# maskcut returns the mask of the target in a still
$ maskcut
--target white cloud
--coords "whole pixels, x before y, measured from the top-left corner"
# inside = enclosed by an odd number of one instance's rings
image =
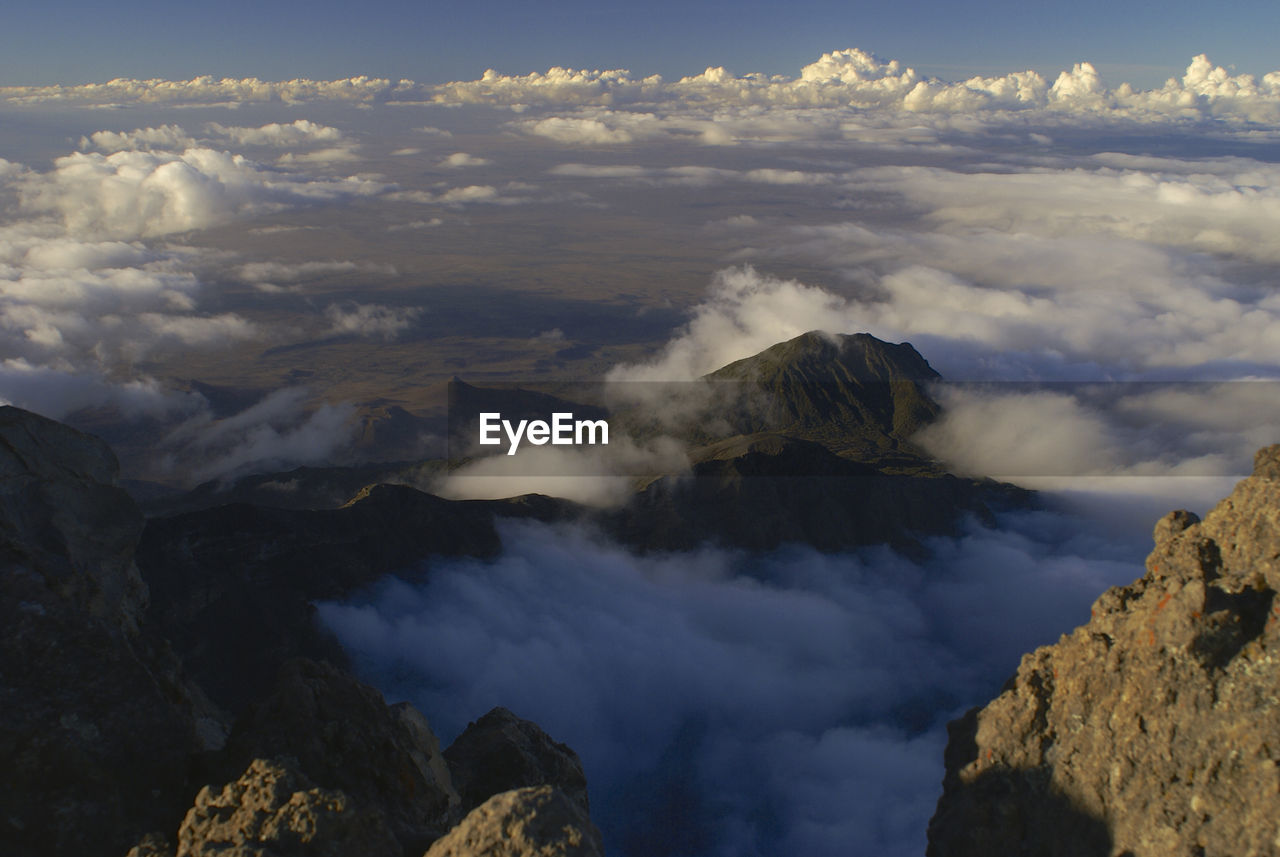
[[[294,263],[272,261],[243,263],[234,269],[233,274],[236,278],[265,292],[299,291],[305,283],[359,272],[365,276],[388,277],[397,274],[395,267],[388,264],[358,263],[347,260],[331,260]]]
[[[502,554],[493,560],[438,563],[424,585],[389,581],[358,603],[319,605],[319,615],[383,692],[427,709],[445,742],[492,705],[503,704],[577,750],[592,782],[592,813],[612,844],[644,839],[647,853],[776,854],[842,857],[852,852],[901,857],[920,854],[939,785],[946,721],[996,691],[1020,654],[1084,620],[1097,591],[1140,575],[1141,547],[1070,541],[1082,521],[1042,514],[1008,522],[1005,532],[975,531],[960,539],[933,541],[934,559],[918,565],[886,551],[831,556],[799,548],[762,558],[715,550],[638,557],[574,528],[505,523]],[[665,825],[673,792],[681,795],[680,825]]]
[[[1201,54],[1192,59],[1181,79],[1171,80],[1158,89],[1140,90],[1123,83],[1109,88],[1091,63],[1081,62],[1062,72],[1052,85],[1033,70],[952,82],[926,77],[896,60],[884,60],[857,48],[829,52],[801,69],[798,77],[752,73],[736,76],[718,67],[669,83],[658,76],[638,77],[625,70],[572,70],[558,67],[525,75],[504,75],[490,69],[479,79],[434,86],[361,77],[332,81],[297,80],[280,82],[202,78],[183,81],[117,79],[104,84],[0,88],[0,98],[16,103],[114,104],[119,103],[227,104],[281,101],[287,103],[315,102],[489,104],[523,110],[529,106],[627,107],[660,105],[667,109],[754,108],[869,110],[931,114],[989,114],[997,121],[1006,121],[1008,113],[1032,113],[1056,124],[1089,118],[1135,122],[1270,124],[1280,121],[1280,71],[1262,76],[1233,75]],[[547,134],[593,138],[597,144],[624,142],[635,131],[588,118],[570,119],[545,126]]]
[[[201,347],[214,346],[256,336],[256,327],[233,313],[207,317],[197,312],[200,283],[185,267],[181,254],[151,249],[138,242],[75,240],[56,228],[29,224],[0,228],[0,344],[9,356],[66,371],[94,374],[141,357],[160,343],[179,343]]]
[[[602,120],[591,118],[559,117],[550,117],[545,119],[524,123],[522,127],[529,133],[548,138],[565,145],[610,145],[632,143],[635,138],[630,130],[609,127]]]
[[[0,98],[19,104],[39,104],[43,103],[105,105],[133,103],[178,105],[197,104],[216,106],[269,102],[297,103],[330,101],[347,102],[373,102],[409,97],[421,89],[410,81],[396,82],[362,76],[330,81],[299,80],[268,82],[253,78],[235,79],[201,76],[184,81],[119,79],[100,84],[0,87]]]
[[[985,385],[976,389],[942,386],[935,390],[945,408],[943,418],[916,438],[934,454],[965,472],[1035,484],[1035,480],[1085,476],[1162,477],[1239,477],[1250,472],[1253,452],[1280,436],[1280,398],[1276,381],[1244,381],[1228,383],[1104,383],[1073,385]]]
[[[165,125],[157,127],[148,127],[125,132],[99,131],[81,139],[81,149],[95,148],[104,152],[111,152],[133,150],[180,149],[195,145],[195,140],[177,125]]]
[[[461,168],[483,166],[492,163],[488,159],[472,155],[462,152],[457,152],[446,157],[440,162],[440,166],[448,168]]]
[[[399,231],[428,229],[440,226],[444,223],[443,219],[437,217],[429,220],[416,220],[403,223],[394,224],[388,227],[388,231]]]
[[[177,316],[154,313],[143,313],[138,318],[158,338],[170,339],[189,347],[223,345],[238,340],[257,338],[260,334],[257,326],[230,312],[214,316]]]
[[[330,333],[381,338],[388,341],[398,338],[424,311],[420,308],[389,307],[384,305],[352,303],[347,305],[331,304],[325,310],[326,319],[330,322]]]
[[[740,182],[781,186],[785,185],[832,186],[836,176],[830,173],[770,168],[761,168],[744,171],[707,166],[645,167],[635,165],[613,165],[569,163],[555,166],[548,171],[551,175],[575,178],[624,180],[653,185],[664,185],[704,187],[719,183]]]
[[[145,238],[209,227],[238,217],[251,216],[317,201],[372,195],[385,189],[380,183],[358,178],[319,179],[275,173],[239,155],[202,148],[191,148],[182,153],[123,151],[112,154],[76,153],[57,159],[51,173],[25,175],[20,186],[23,207],[30,212],[60,214],[70,235],[119,239]]]
[[[344,135],[338,128],[322,125],[303,118],[290,123],[270,123],[259,127],[227,126],[217,123],[209,123],[206,127],[211,134],[225,138],[238,145],[278,147],[282,148],[313,144],[333,144],[344,141]]]
[[[491,185],[470,185],[452,188],[440,193],[418,190],[393,192],[386,197],[393,200],[423,204],[434,204],[450,206],[473,204],[517,205],[529,202],[531,198],[520,194],[532,187],[521,183],[512,183],[505,188],[517,193],[505,193]]]
[[[361,157],[350,147],[329,147],[299,154],[290,152],[283,155],[277,159],[277,163],[287,166],[298,165],[313,165],[320,166],[331,164],[358,161]]]
[[[498,499],[535,493],[564,498],[587,505],[607,507],[623,504],[634,492],[635,474],[655,475],[683,471],[689,466],[683,445],[668,438],[658,438],[639,444],[629,437],[615,434],[610,436],[608,445],[561,448],[525,446],[515,455],[498,454],[480,457],[454,470],[431,490],[441,496],[457,499]]]
[[[356,429],[354,408],[347,404],[322,403],[313,409],[307,407],[309,392],[303,388],[284,388],[270,394],[256,404],[231,417],[216,420],[207,412],[191,417],[164,440],[169,466],[198,482],[214,478],[228,478],[245,473],[327,461],[350,442]]]
[[[978,172],[961,172],[931,167],[884,167],[858,171],[848,176],[852,187],[899,194],[929,210],[929,220],[951,226],[1000,228],[1045,235],[1103,234],[1272,262],[1280,261],[1280,166],[1241,159],[1195,162],[1146,158],[1138,161],[1138,169],[1107,167]],[[1132,161],[1123,155],[1109,158],[1119,166]]]
[[[668,109],[718,107],[814,108],[901,111],[919,114],[991,114],[996,121],[1005,121],[1001,114],[1028,112],[1055,124],[1084,116],[1134,122],[1276,122],[1280,117],[1280,71],[1257,79],[1248,75],[1233,76],[1201,55],[1193,58],[1182,80],[1173,80],[1156,90],[1138,90],[1125,83],[1109,89],[1090,63],[1083,62],[1060,74],[1052,86],[1034,70],[949,82],[923,76],[895,60],[885,61],[857,48],[827,53],[801,70],[798,78],[752,74],[736,76],[719,67],[668,84],[658,77],[636,78],[623,69],[605,72],[556,68],[544,74],[505,76],[489,70],[480,80],[456,82],[437,88],[435,99],[445,103],[471,103],[599,106],[662,105]],[[548,136],[578,134],[582,139],[594,132],[596,143],[625,142],[632,130],[609,126],[600,119],[557,119],[545,128]]]
[[[1280,433],[1280,302],[1270,293],[1253,309],[1233,297],[1215,297],[1208,289],[1238,290],[1197,277],[1172,282],[1142,270],[1161,254],[1130,258],[1124,246],[1110,249],[1134,264],[1095,280],[1090,275],[1106,268],[1107,249],[1087,245],[1065,248],[1027,242],[1011,255],[1006,238],[963,242],[970,262],[1001,270],[981,286],[936,268],[912,264],[881,277],[873,296],[855,301],[796,281],[770,278],[746,267],[718,272],[707,299],[692,310],[690,321],[647,363],[615,367],[608,375],[611,381],[687,381],[810,330],[838,333],[869,332],[891,342],[910,341],[950,380],[998,379],[1025,383],[978,389],[940,387],[948,416],[921,438],[941,458],[970,473],[1014,477],[1092,475],[1216,475],[1246,471],[1252,451]],[[1183,378],[1241,376],[1240,364],[1278,380],[1214,384],[1190,382],[1152,386],[1139,379],[1177,377],[1151,372],[1179,368]],[[949,242],[924,241],[916,252],[963,267],[967,258]],[[1091,392],[1054,386],[1025,386],[1049,378],[1105,382]],[[1029,282],[1021,277],[1037,268],[1051,275]],[[1168,311],[1153,310],[1159,299],[1168,302]]]
[[[487,185],[472,185],[463,187],[450,189],[437,198],[438,202],[449,204],[479,202],[493,202],[499,200],[499,193],[495,187]]]
[[[693,310],[693,317],[650,363],[617,367],[608,374],[611,381],[684,381],[693,379],[780,342],[810,331],[849,332],[853,322],[851,305],[842,298],[792,280],[782,280],[760,275],[750,267],[721,270],[714,276],[708,299]]]

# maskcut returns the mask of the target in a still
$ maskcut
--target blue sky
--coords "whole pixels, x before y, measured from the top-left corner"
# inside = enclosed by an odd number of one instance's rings
[[[1093,0],[1068,4],[1007,0],[922,4],[805,0],[787,5],[759,2],[676,2],[669,0],[627,5],[568,0],[554,3],[383,0],[362,6],[325,0],[315,2],[183,4],[154,0],[108,5],[64,0],[39,6],[30,2],[9,10],[0,43],[0,85],[92,82],[118,77],[185,79],[197,75],[332,79],[360,74],[434,82],[478,77],[489,66],[510,74],[537,71],[556,65],[580,68],[627,68],[636,73],[677,77],[719,64],[739,73],[754,71],[792,75],[825,51],[857,46],[947,79],[1033,68],[1049,76],[1079,60],[1092,61],[1108,79],[1150,86],[1181,72],[1192,55],[1203,53],[1236,71],[1259,74],[1280,68],[1275,33],[1280,32],[1280,5],[1271,0],[1242,0],[1223,11],[1200,2],[1108,2]]]

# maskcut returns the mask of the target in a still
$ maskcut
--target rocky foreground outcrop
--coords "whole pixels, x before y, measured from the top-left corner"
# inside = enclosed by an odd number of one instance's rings
[[[467,739],[443,753],[424,716],[407,703],[392,705],[337,664],[293,656],[298,643],[259,653],[273,673],[260,692],[242,693],[238,709],[212,703],[199,682],[233,688],[256,676],[237,659],[217,657],[241,629],[235,604],[257,605],[243,626],[253,630],[272,624],[271,605],[302,605],[323,590],[345,591],[405,554],[416,560],[453,546],[468,552],[495,541],[492,519],[499,510],[523,511],[522,503],[460,505],[459,518],[428,499],[380,522],[383,529],[435,524],[387,545],[366,564],[340,562],[371,537],[356,526],[391,495],[373,491],[364,510],[342,525],[290,533],[285,519],[247,514],[260,527],[217,531],[179,525],[167,546],[154,542],[150,578],[134,562],[144,519],[116,481],[116,459],[102,441],[18,408],[0,407],[0,855],[7,857],[156,857],[160,855],[417,857],[449,831],[472,807],[511,789],[544,785],[553,797],[542,819],[567,813],[577,834],[539,830],[540,797],[525,795],[498,802],[473,827],[482,838],[494,829],[526,829],[533,851],[503,851],[512,854],[592,854],[563,848],[596,841],[585,813],[585,778],[576,756],[533,725],[499,708],[468,728]],[[192,677],[162,631],[182,625],[187,624],[186,648],[209,656],[200,675]],[[265,532],[279,538],[255,544],[252,536]],[[155,593],[168,612],[157,615]],[[465,801],[452,784],[464,783]]]
[[[255,759],[241,777],[219,789],[203,787],[178,831],[176,857],[345,857],[350,854],[371,857],[396,857],[402,850],[379,812],[358,806],[342,791],[318,787],[297,770],[294,759]],[[127,857],[170,857],[174,852],[163,834],[150,835],[130,851]]]
[[[425,857],[603,857],[601,835],[580,805],[552,786],[538,786],[509,791],[496,795],[475,809],[447,835],[433,844]]]
[[[1245,857],[1280,854],[1280,600],[1280,451],[1279,444],[1258,452],[1254,472],[1201,521],[1188,511],[1170,513],[1157,524],[1145,575],[1133,584],[1108,590],[1094,605],[1090,622],[1054,644],[1027,655],[998,699],[951,725],[943,794],[929,829],[930,857],[1029,855],[1088,857]]]
[[[60,424],[13,407],[0,407],[0,853],[14,857],[47,854],[123,854],[131,833],[168,820],[186,801],[186,761],[200,750],[201,709],[166,644],[139,625],[147,603],[147,589],[133,561],[133,549],[144,522],[127,495],[115,485],[116,459],[105,443]]]

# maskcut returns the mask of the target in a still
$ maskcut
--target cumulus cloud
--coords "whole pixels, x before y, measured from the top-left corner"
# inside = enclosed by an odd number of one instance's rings
[[[387,341],[393,340],[409,329],[412,324],[424,311],[420,308],[390,307],[377,304],[362,304],[353,302],[348,304],[330,304],[325,311],[325,316],[330,324],[330,332],[339,335],[351,335],[383,339]]]
[[[936,392],[945,409],[941,420],[920,433],[915,440],[962,472],[1007,478],[1033,486],[1041,478],[1090,476],[1239,477],[1250,473],[1253,452],[1280,437],[1280,382],[1258,380],[1223,383],[1169,382],[1162,383],[996,384],[937,388]]]
[[[524,75],[504,75],[490,68],[478,79],[434,86],[361,77],[332,81],[299,80],[279,82],[201,78],[184,81],[119,79],[101,85],[0,87],[0,97],[12,103],[114,104],[119,103],[226,104],[265,102],[316,102],[486,104],[523,109],[531,105],[620,108],[661,106],[666,111],[755,108],[868,110],[933,115],[989,115],[1002,122],[1007,114],[1033,114],[1053,124],[1092,120],[1149,123],[1273,123],[1280,119],[1280,70],[1262,76],[1234,75],[1202,54],[1192,58],[1183,76],[1155,89],[1142,90],[1125,83],[1109,86],[1090,62],[1080,62],[1061,72],[1051,84],[1034,70],[950,82],[925,76],[897,60],[884,60],[864,50],[853,48],[826,53],[801,69],[797,77],[751,73],[736,75],[719,66],[669,83],[657,75],[640,77],[626,70],[577,70],[558,67]],[[628,142],[636,131],[591,118],[555,118],[537,131],[537,121],[530,124],[531,133],[600,145]]]
[[[635,139],[635,134],[629,129],[611,127],[601,120],[593,118],[561,117],[550,117],[545,119],[523,123],[522,127],[530,134],[548,138],[567,145],[606,145],[632,143]]]
[[[0,98],[18,104],[112,105],[129,103],[215,106],[277,102],[287,104],[330,101],[367,103],[414,97],[422,89],[411,81],[393,81],[362,76],[330,81],[300,80],[269,82],[253,78],[236,79],[201,76],[184,81],[121,78],[100,84],[0,87]]]
[[[483,166],[491,163],[488,159],[463,152],[459,152],[449,155],[440,162],[440,166],[448,168],[459,168]]]
[[[235,314],[203,315],[197,309],[200,284],[177,253],[152,249],[139,242],[78,240],[53,227],[25,224],[0,228],[0,341],[8,356],[62,371],[88,372],[91,376],[129,364],[160,344],[219,345],[256,336],[256,327]]]
[[[57,159],[52,172],[25,176],[20,189],[25,210],[61,216],[70,234],[118,239],[144,238],[205,228],[242,216],[251,216],[313,202],[371,195],[383,191],[384,185],[361,178],[319,179],[282,174],[267,169],[237,154],[193,147],[181,153],[122,151],[111,154],[76,153]]]
[[[81,149],[94,148],[104,152],[112,152],[133,150],[180,149],[194,145],[196,141],[177,125],[165,125],[157,127],[148,127],[125,132],[97,131],[81,139]]]
[[[244,263],[234,268],[234,274],[239,280],[250,284],[262,291],[275,292],[298,289],[307,282],[356,273],[379,277],[394,276],[397,272],[395,267],[389,264],[359,263],[348,260],[294,262],[264,261]]]
[[[209,133],[226,139],[238,145],[280,147],[290,147],[307,144],[320,144],[331,145],[344,140],[344,135],[338,128],[322,125],[303,118],[290,123],[270,123],[259,127],[227,126],[217,123],[209,123],[206,127]]]
[[[945,720],[996,688],[1024,651],[1087,618],[1089,603],[1108,584],[1131,580],[1141,569],[1131,545],[1073,543],[1070,535],[1080,522],[1041,515],[1011,522],[1007,532],[975,531],[963,539],[935,541],[935,559],[921,566],[884,551],[832,556],[796,548],[763,558],[713,551],[639,558],[576,529],[509,524],[502,528],[504,552],[497,560],[438,563],[423,587],[388,581],[360,603],[320,605],[321,619],[335,630],[364,673],[395,698],[407,698],[432,715],[433,725],[447,741],[487,708],[500,703],[535,721],[581,754],[592,789],[593,816],[603,828],[611,851],[624,854],[919,854],[938,791]]]
[[[782,280],[758,274],[752,267],[742,267],[717,271],[706,300],[693,310],[692,318],[651,362],[617,367],[608,374],[611,381],[681,381],[692,380],[736,360],[752,355],[772,345],[812,330],[847,332],[852,321],[848,302],[826,291],[791,280]]]
[[[989,114],[1002,122],[1001,114],[1028,113],[1054,124],[1086,117],[1112,121],[1193,123],[1213,120],[1234,123],[1275,122],[1280,115],[1280,72],[1272,72],[1259,79],[1249,75],[1234,76],[1202,55],[1193,58],[1183,77],[1154,90],[1139,90],[1125,83],[1109,89],[1092,64],[1084,61],[1061,73],[1051,86],[1038,72],[1024,71],[952,82],[925,77],[897,60],[886,61],[857,48],[830,52],[802,68],[797,78],[756,73],[737,76],[718,66],[668,84],[657,76],[638,78],[626,70],[600,71],[554,68],[543,74],[512,76],[489,71],[479,80],[454,82],[437,88],[434,99],[443,103],[464,103],[607,106],[627,105],[741,108],[824,108],[895,111],[918,114]],[[626,142],[633,132],[587,118],[558,120],[544,128],[546,135],[593,136],[596,143]]]
[[[191,146],[179,154],[158,147],[190,142],[180,127],[168,125],[125,132],[97,132],[84,143],[110,152],[75,153],[56,160],[52,170],[42,173],[22,168],[3,171],[18,198],[6,210],[13,222],[0,226],[0,347],[6,368],[0,379],[0,397],[57,417],[90,404],[118,406],[126,419],[139,412],[154,416],[158,407],[184,411],[183,394],[143,396],[160,388],[156,381],[134,371],[138,361],[163,353],[223,347],[259,337],[259,326],[237,313],[202,309],[204,287],[192,269],[203,255],[188,247],[157,244],[157,237],[296,206],[378,192],[383,186],[360,179],[318,179],[276,172],[229,153]],[[277,269],[241,272],[246,275],[272,274],[295,280],[301,273]],[[375,265],[369,271],[393,270]]]

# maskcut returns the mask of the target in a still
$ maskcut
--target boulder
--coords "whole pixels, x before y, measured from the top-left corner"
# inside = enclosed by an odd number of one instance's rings
[[[379,812],[357,808],[352,800],[340,790],[318,788],[295,769],[290,759],[254,760],[241,777],[217,791],[207,787],[200,791],[178,832],[177,857],[383,857],[400,857],[402,851]]]
[[[551,786],[538,786],[504,792],[492,797],[470,812],[459,825],[431,846],[424,857],[602,857],[603,851],[600,834],[579,804]]]
[[[470,811],[496,794],[523,787],[547,785],[555,786],[585,813],[589,811],[586,777],[577,754],[569,747],[552,739],[535,723],[521,719],[505,708],[497,707],[473,723],[444,751],[464,812]]]
[[[223,771],[240,771],[255,758],[290,756],[297,771],[325,788],[339,789],[361,806],[378,808],[406,851],[419,853],[450,826],[450,810],[459,803],[436,739],[424,717],[407,703],[389,707],[379,692],[331,665],[299,659],[285,663],[273,694],[253,706],[236,722],[224,752]]]

